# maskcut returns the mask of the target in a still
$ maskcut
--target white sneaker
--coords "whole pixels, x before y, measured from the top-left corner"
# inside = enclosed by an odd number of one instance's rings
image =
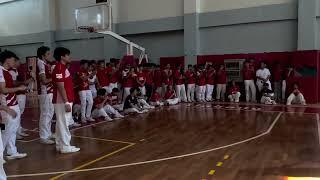
[[[48,138],[51,139],[56,139],[56,136],[57,135],[53,134]]]
[[[116,118],[124,118],[124,116],[120,114],[115,115]]]
[[[40,139],[40,143],[42,144],[51,145],[56,143],[52,140],[48,139]]]
[[[72,146],[68,147],[63,149],[62,148],[60,152],[63,154],[74,153],[80,151],[80,148],[78,148],[74,146]]]
[[[94,122],[96,121],[92,118],[87,118],[87,121],[90,122]]]
[[[21,159],[27,157],[27,154],[25,153],[17,153],[15,154],[6,156],[7,160]]]
[[[19,132],[18,134],[23,137],[29,137],[29,134],[28,134],[24,132]]]
[[[113,119],[109,117],[105,117],[105,121],[111,122],[112,120],[113,122]]]
[[[23,138],[21,135],[17,134],[16,136],[16,140],[22,140]]]
[[[81,127],[81,124],[80,124],[76,122],[71,125],[74,127]]]
[[[141,111],[143,112],[141,113],[145,113],[150,112],[146,109]]]
[[[155,106],[150,106],[150,109],[155,109]]]

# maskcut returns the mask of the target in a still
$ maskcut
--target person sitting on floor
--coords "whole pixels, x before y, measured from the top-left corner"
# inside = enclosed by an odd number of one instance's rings
[[[154,88],[153,93],[153,94],[150,99],[150,103],[151,105],[156,107],[161,106],[165,105],[164,104],[161,99],[161,97],[160,92],[159,94],[156,90],[156,88]]]
[[[270,105],[272,104],[276,104],[275,100],[273,99],[274,97],[274,93],[273,91],[269,89],[269,85],[268,83],[264,83],[261,92],[262,97],[261,98],[261,103],[264,104]]]
[[[164,97],[165,101],[165,104],[168,105],[175,105],[179,103],[179,99],[176,96],[176,94],[174,90],[173,89],[172,85],[169,85],[167,88],[167,90]]]
[[[293,90],[292,92],[288,98],[287,101],[287,105],[297,104],[300,105],[306,105],[306,101],[303,95],[299,89],[299,85],[296,83],[295,82],[293,86]]]
[[[155,107],[150,105],[150,103],[149,105],[145,99],[145,97],[142,93],[141,89],[139,88],[136,90],[138,91],[137,96],[138,102],[142,108],[147,110],[150,109],[154,109]]]
[[[130,93],[126,98],[124,104],[124,114],[135,113],[141,114],[147,112],[149,111],[143,109],[143,107],[139,104],[137,96],[138,91],[137,88],[132,88],[130,89]]]
[[[235,84],[237,83],[233,80],[232,80],[230,89],[229,90],[229,94],[228,99],[229,97],[230,102],[234,102],[238,103],[239,101],[240,95],[241,97],[240,89],[238,85]]]
[[[103,117],[106,121],[110,121],[114,120],[107,114],[110,114],[114,116],[116,118],[123,118],[124,116],[120,114],[120,113],[107,103],[108,98],[106,97],[106,93],[107,93],[106,89],[99,89],[97,93],[97,97],[94,100],[94,109],[92,113],[93,118],[98,118]]]
[[[111,93],[107,95],[108,99],[108,102],[112,107],[121,112],[123,111],[123,104],[120,99],[119,96],[120,98],[120,92],[118,88],[113,88]]]

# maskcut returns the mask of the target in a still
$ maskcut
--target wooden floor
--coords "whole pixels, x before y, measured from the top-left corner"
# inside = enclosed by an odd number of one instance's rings
[[[112,123],[102,122],[72,130],[73,136],[72,143],[82,148],[80,153],[62,155],[55,152],[55,146],[48,146],[38,143],[37,122],[38,117],[36,109],[28,109],[24,117],[23,123],[28,129],[33,130],[31,137],[18,142],[18,149],[29,154],[28,158],[5,163],[6,172],[11,179],[25,179],[35,180],[39,179],[120,180],[226,180],[232,179],[237,180],[286,180],[292,177],[320,177],[319,118],[320,108],[316,106],[308,107],[297,107],[248,105],[212,104],[184,104],[176,106],[160,108],[143,115],[130,116]]]

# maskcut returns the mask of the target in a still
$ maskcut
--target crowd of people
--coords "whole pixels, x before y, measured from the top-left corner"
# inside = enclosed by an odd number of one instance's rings
[[[0,72],[1,116],[6,128],[1,132],[0,154],[4,162],[3,153],[7,160],[24,158],[28,154],[18,152],[16,145],[16,140],[28,136],[27,131],[21,127],[21,115],[24,111],[26,100],[26,93],[32,89],[31,83],[37,83],[40,110],[39,127],[40,142],[44,144],[55,144],[57,151],[61,153],[71,153],[80,151],[80,148],[70,145],[71,135],[68,127],[75,127],[101,119],[107,121],[122,118],[127,114],[144,113],[159,106],[174,105],[181,103],[223,101],[227,100],[237,103],[241,100],[241,91],[237,82],[231,80],[228,86],[227,75],[224,64],[219,65],[208,63],[200,65],[188,65],[187,71],[180,64],[172,68],[169,64],[162,68],[158,65],[152,64],[140,65],[136,67],[128,64],[123,65],[118,62],[107,63],[103,60],[95,61],[81,60],[79,69],[75,74],[71,74],[69,70],[71,62],[70,50],[62,47],[56,48],[53,53],[54,62],[52,60],[50,48],[43,46],[37,49],[36,74],[28,74],[25,78],[21,78],[17,70],[19,63],[19,58],[12,52],[6,50],[0,53]],[[295,74],[292,66],[282,70],[280,65],[276,65],[271,73],[263,61],[258,69],[254,68],[254,59],[249,59],[244,62],[242,73],[245,90],[245,101],[256,103],[258,98],[262,104],[275,104],[286,100],[286,105],[297,104],[305,105],[306,103],[297,83],[293,81]],[[52,121],[55,113],[56,121],[55,134],[51,131]]]

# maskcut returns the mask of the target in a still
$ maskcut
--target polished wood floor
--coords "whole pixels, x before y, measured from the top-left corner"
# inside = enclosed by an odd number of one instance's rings
[[[36,180],[40,179],[119,180],[229,180],[286,180],[292,177],[320,177],[320,152],[318,128],[320,108],[316,106],[308,107],[263,106],[241,104],[236,106],[232,104],[191,104],[184,104],[171,107],[165,107],[153,110],[146,114],[129,116],[124,119],[109,123],[103,122],[72,130],[73,136],[72,143],[82,148],[80,153],[62,155],[55,152],[55,146],[48,146],[38,143],[37,126],[38,112],[34,109],[27,109],[22,123],[29,129],[32,136],[18,143],[19,150],[29,154],[28,158],[20,160],[10,161],[5,164],[6,171],[11,179],[25,179]]]

